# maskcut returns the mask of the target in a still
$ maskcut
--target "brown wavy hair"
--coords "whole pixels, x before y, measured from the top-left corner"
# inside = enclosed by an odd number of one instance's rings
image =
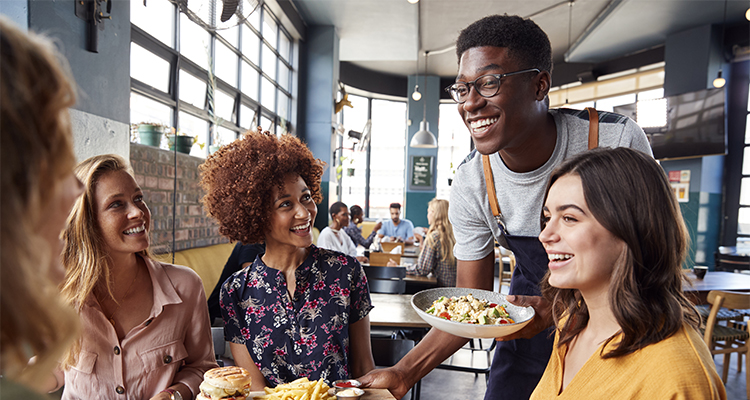
[[[595,219],[606,229],[626,244],[626,248],[616,262],[610,282],[609,304],[622,331],[622,340],[609,352],[600,356],[607,358],[623,356],[670,337],[686,323],[696,329],[700,326],[700,318],[692,303],[685,297],[682,288],[687,279],[682,271],[689,244],[689,236],[678,204],[666,175],[657,162],[644,153],[628,148],[600,149],[585,152],[561,164],[551,175],[545,196],[545,202],[551,186],[563,175],[577,175],[581,179],[585,201]],[[569,342],[588,324],[589,318],[587,304],[577,289],[557,289],[549,285],[549,271],[542,282],[542,294],[553,304],[553,317],[560,333],[559,346]],[[564,325],[560,326],[560,319],[568,316]],[[545,219],[542,214],[542,230]]]
[[[317,205],[323,200],[320,185],[325,163],[315,158],[312,153],[300,139],[287,134],[277,137],[259,129],[255,131],[248,131],[242,138],[238,139],[214,153],[200,166],[201,176],[201,185],[206,193],[202,200],[208,215],[216,219],[220,225],[220,233],[232,240],[240,241],[245,244],[263,242],[268,228],[274,199],[274,187],[282,190],[286,177],[291,174],[301,176],[310,190],[310,195]]]
[[[453,254],[453,248],[455,244],[455,239],[452,226],[448,217],[449,201],[442,199],[433,199],[428,203],[428,207],[432,207],[433,211],[433,224],[429,226],[425,241],[426,246],[423,247],[422,251],[429,246],[434,247],[432,232],[437,232],[439,237],[440,245],[439,252],[441,256],[441,261],[446,261],[450,263],[455,263],[455,257]]]
[[[38,380],[50,372],[78,331],[78,318],[62,299],[56,284],[49,276],[49,269],[58,257],[39,234],[40,227],[44,226],[42,211],[62,188],[61,180],[70,174],[76,162],[72,144],[72,132],[67,108],[75,104],[75,86],[66,68],[67,64],[48,40],[32,33],[23,33],[4,17],[0,17],[0,179],[1,183],[0,200],[0,339],[2,375],[31,387],[38,387]],[[33,365],[27,364],[31,355],[37,358]]]

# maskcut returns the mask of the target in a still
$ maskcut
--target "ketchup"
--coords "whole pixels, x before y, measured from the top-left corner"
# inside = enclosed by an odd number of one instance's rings
[[[335,385],[338,387],[355,387],[355,385],[351,382],[346,381],[344,382],[340,382]]]

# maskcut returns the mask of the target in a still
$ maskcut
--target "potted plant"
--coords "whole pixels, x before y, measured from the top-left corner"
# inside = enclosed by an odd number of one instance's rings
[[[131,133],[133,137],[135,132],[137,134],[139,143],[142,144],[156,147],[160,147],[162,137],[169,128],[162,124],[153,122],[142,122],[131,125]]]
[[[176,132],[167,135],[168,143],[170,151],[175,151],[186,154],[190,154],[192,147],[197,141],[197,136],[192,136],[184,134],[177,130]],[[204,147],[201,143],[200,148]]]

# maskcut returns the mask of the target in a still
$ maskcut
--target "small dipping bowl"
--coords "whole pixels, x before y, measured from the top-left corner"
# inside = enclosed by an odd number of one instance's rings
[[[333,387],[335,394],[343,390],[351,388],[360,388],[362,383],[357,380],[353,379],[348,379],[344,380],[337,380],[333,382]]]
[[[708,267],[706,266],[695,266],[693,270],[697,278],[698,279],[702,280],[705,276],[707,271],[708,271]]]
[[[362,389],[354,387],[347,388],[343,388],[336,392],[336,396],[337,400],[355,400],[359,399],[365,393]]]

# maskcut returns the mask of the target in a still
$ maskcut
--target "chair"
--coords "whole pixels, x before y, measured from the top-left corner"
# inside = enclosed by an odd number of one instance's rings
[[[221,367],[225,366],[224,356],[226,349],[226,342],[224,336],[224,327],[213,327],[212,325],[211,330],[215,357],[217,364]]]
[[[730,310],[750,308],[750,293],[719,291],[710,291],[706,300],[712,305],[704,331],[704,340],[712,355],[719,354],[724,354],[722,380],[726,384],[731,353],[738,352],[738,371],[741,371],[742,354],[746,355],[746,390],[747,398],[750,399],[750,377],[750,347],[748,341],[750,334],[746,324],[743,330],[718,324],[718,315],[722,306]]]
[[[401,263],[401,254],[394,254],[379,252],[370,252],[369,258],[371,266],[379,266],[383,267],[387,266],[389,260],[391,259],[400,265]]]
[[[465,346],[460,349],[445,361],[435,368],[454,371],[474,373],[476,378],[479,374],[485,374],[485,379],[488,383],[490,369],[492,362],[492,352],[496,346],[496,342],[493,338],[489,347],[485,348],[482,343],[482,339],[471,339]],[[475,366],[475,352],[484,352],[486,356],[486,364],[482,366]]]
[[[737,271],[750,270],[750,256],[743,255],[723,254],[719,252],[715,252],[715,270],[720,271],[734,272]]]
[[[371,293],[397,294],[401,294],[405,293],[406,287],[406,283],[403,279],[406,275],[406,271],[405,267],[395,267],[369,266],[365,265],[363,268],[368,281],[368,286]],[[384,338],[405,338],[407,334],[402,330],[397,330],[386,328],[371,328],[371,337]]]
[[[394,365],[410,351],[415,345],[415,341],[408,339],[401,339],[385,338],[371,337],[371,344],[374,361],[376,366],[385,367],[390,367]],[[421,386],[421,381],[420,379],[411,390],[411,400],[418,400],[420,396]]]

